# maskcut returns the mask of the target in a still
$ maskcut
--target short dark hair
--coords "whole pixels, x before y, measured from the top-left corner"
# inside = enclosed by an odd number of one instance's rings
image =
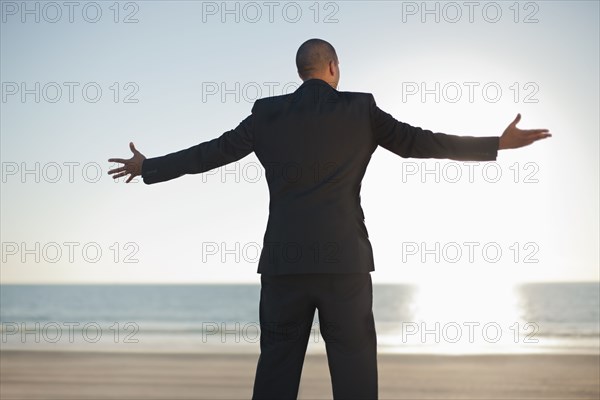
[[[321,70],[327,66],[330,61],[338,62],[337,54],[333,46],[325,40],[314,38],[306,41],[299,47],[296,56],[296,64],[299,75],[303,79],[310,77],[315,72]]]

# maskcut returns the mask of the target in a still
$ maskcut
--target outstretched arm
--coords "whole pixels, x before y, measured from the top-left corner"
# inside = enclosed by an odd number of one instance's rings
[[[134,155],[131,159],[112,158],[108,161],[123,163],[123,166],[109,171],[115,179],[129,174],[128,183],[136,176],[141,175],[146,184],[150,184],[170,180],[186,174],[202,173],[238,160],[252,152],[254,147],[253,138],[252,114],[239,124],[235,129],[225,132],[221,136],[180,151],[163,156],[147,159],[135,149],[134,145],[130,142],[130,147]]]
[[[522,147],[544,138],[551,136],[546,129],[521,130],[515,126],[520,121],[520,114],[505,130],[501,136],[478,137],[451,135],[443,133],[436,133],[398,121],[389,114],[378,108],[371,95],[371,116],[372,128],[376,137],[377,144],[402,157],[409,158],[427,158],[450,159],[461,161],[489,161],[496,160],[498,150]]]

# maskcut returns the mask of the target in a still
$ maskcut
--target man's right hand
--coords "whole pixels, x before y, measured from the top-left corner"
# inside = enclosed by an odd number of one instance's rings
[[[523,130],[516,127],[521,118],[521,114],[518,114],[515,119],[505,130],[499,140],[499,150],[520,148],[528,145],[538,140],[553,136],[545,129],[537,129]]]
[[[112,158],[108,159],[109,162],[115,162],[125,164],[122,166],[108,171],[109,174],[113,175],[113,179],[117,179],[121,177],[125,176],[129,174],[130,176],[126,181],[127,184],[135,177],[141,175],[142,171],[142,165],[146,157],[137,150],[131,141],[129,145],[133,155],[130,159]]]

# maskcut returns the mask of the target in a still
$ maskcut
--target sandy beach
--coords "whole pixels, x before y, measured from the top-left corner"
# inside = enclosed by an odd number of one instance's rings
[[[257,354],[190,354],[73,352],[69,351],[11,351],[0,352],[0,398],[6,399],[250,399],[257,357]],[[537,355],[479,355],[460,356],[379,354],[379,392],[382,399],[598,399],[600,395],[600,355],[541,354]],[[332,399],[326,355],[307,354],[298,399]]]

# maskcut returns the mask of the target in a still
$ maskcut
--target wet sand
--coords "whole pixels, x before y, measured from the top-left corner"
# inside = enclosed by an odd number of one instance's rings
[[[207,354],[113,353],[65,351],[9,351],[0,352],[0,399],[250,399],[258,354]],[[380,399],[595,399],[600,398],[600,355],[541,354],[537,355],[473,355],[463,356],[378,354]],[[332,399],[332,394],[326,356],[319,354],[307,354],[298,399]]]

